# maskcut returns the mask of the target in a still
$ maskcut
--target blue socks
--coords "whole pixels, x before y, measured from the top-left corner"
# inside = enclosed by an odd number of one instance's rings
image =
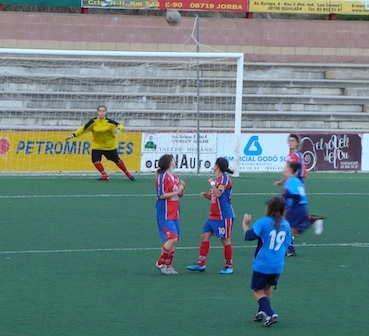
[[[268,316],[272,316],[274,313],[274,311],[271,306],[269,299],[267,297],[263,297],[258,301],[259,305],[259,311],[264,311],[267,315]]]

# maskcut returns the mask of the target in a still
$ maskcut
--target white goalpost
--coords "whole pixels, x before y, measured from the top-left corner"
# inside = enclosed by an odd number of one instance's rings
[[[163,154],[172,154],[176,157],[178,169],[183,172],[197,173],[210,171],[217,155],[227,157],[235,176],[239,175],[240,140],[241,130],[244,55],[239,53],[131,52],[68,50],[0,49],[0,159],[1,163],[0,173],[94,172],[89,156],[91,135],[84,135],[68,143],[64,141],[66,135],[96,116],[96,106],[105,105],[108,110],[108,117],[123,124],[126,131],[118,136],[118,152],[132,171],[148,172],[157,170],[157,159]],[[113,164],[108,169],[116,170]]]

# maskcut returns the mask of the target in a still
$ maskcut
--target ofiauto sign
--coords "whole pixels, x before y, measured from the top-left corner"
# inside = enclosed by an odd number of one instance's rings
[[[200,172],[210,172],[216,159],[216,134],[212,133],[206,134],[201,134],[198,142],[196,133],[142,133],[141,150],[141,164],[140,171],[145,172],[155,172],[158,168],[158,161],[161,156],[165,154],[173,155],[177,165],[177,171],[182,172],[197,172],[197,168],[199,167]],[[198,160],[198,146],[200,154]]]

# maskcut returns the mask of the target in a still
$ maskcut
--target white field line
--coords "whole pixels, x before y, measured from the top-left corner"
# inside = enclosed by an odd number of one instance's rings
[[[88,253],[111,252],[125,252],[148,251],[156,251],[162,249],[159,247],[137,247],[135,248],[105,248],[83,249],[67,249],[45,250],[34,250],[12,251],[0,251],[0,255],[28,254],[41,254],[64,253]],[[369,248],[369,243],[330,243],[328,244],[296,244],[295,247],[348,247],[365,248]],[[248,249],[250,248],[254,249],[257,245],[246,245],[244,246],[233,246],[234,249]],[[197,250],[199,246],[193,247],[177,247],[176,250]],[[211,248],[219,249],[224,248],[221,246],[214,246]]]
[[[155,197],[155,194],[90,194],[92,195],[84,194],[67,194],[65,195],[0,195],[0,199],[37,198],[99,198],[104,197],[108,198],[121,197]],[[322,193],[311,193],[310,191],[309,195],[326,196],[368,196],[369,192],[363,193],[350,193],[344,192],[330,193],[326,192]],[[233,196],[270,196],[276,193],[233,193]],[[186,197],[197,197],[200,195],[198,194],[186,194]]]
[[[36,250],[14,251],[0,251],[0,255],[22,254],[61,253],[94,253],[98,252],[131,251],[147,251],[158,250],[161,248],[96,248],[94,249],[76,249],[54,250]],[[91,198],[102,197],[154,197],[156,196],[153,194],[96,194],[94,195],[0,195],[0,199],[13,199],[36,198],[76,198],[87,197]],[[297,245],[295,246],[308,247],[350,247],[365,248],[369,247],[369,243],[331,243],[329,244],[305,244]],[[311,195],[334,196],[345,196],[349,195],[358,196],[369,195],[369,193],[308,193]],[[271,193],[234,193],[233,196],[266,196],[271,195]],[[178,250],[189,250],[198,249],[198,246],[194,247],[177,247]],[[256,246],[246,245],[244,246],[232,246],[237,249],[254,248]],[[186,196],[194,196],[198,197],[198,194],[186,194]],[[222,246],[215,246],[211,248],[222,248]]]

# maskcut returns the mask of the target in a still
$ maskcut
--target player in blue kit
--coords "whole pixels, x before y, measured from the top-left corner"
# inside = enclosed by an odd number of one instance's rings
[[[300,179],[303,184],[307,176],[307,167],[305,163],[303,153],[301,152],[302,142],[300,136],[296,134],[290,134],[288,138],[289,153],[286,157],[286,167],[292,162],[299,163],[300,165],[296,171],[295,176]],[[311,214],[308,215],[310,224],[313,225],[315,234],[320,235],[323,231],[323,225],[325,216]],[[285,185],[284,184],[287,178],[284,174],[282,179],[279,180],[274,183],[275,186]],[[297,255],[293,252],[287,254],[289,256]]]
[[[256,249],[252,268],[253,272],[251,284],[251,288],[254,296],[259,305],[258,311],[253,320],[259,322],[264,321],[263,326],[268,327],[277,322],[279,317],[274,311],[271,305],[272,285],[276,288],[280,275],[283,271],[284,265],[285,254],[289,245],[292,240],[290,225],[284,218],[286,200],[281,196],[275,196],[270,199],[267,207],[266,216],[259,219],[255,222],[251,229],[248,227],[252,219],[250,214],[245,214],[243,220],[242,225],[246,241],[258,240],[258,244]]]
[[[297,177],[297,173],[301,168],[301,164],[298,162],[289,162],[286,166],[283,174],[285,178],[282,196],[286,201],[286,214],[285,218],[290,224],[293,237],[297,236],[306,230],[311,224],[311,222],[308,213],[308,200],[306,196],[304,183]],[[286,256],[296,256],[296,252],[292,241],[289,247]]]

